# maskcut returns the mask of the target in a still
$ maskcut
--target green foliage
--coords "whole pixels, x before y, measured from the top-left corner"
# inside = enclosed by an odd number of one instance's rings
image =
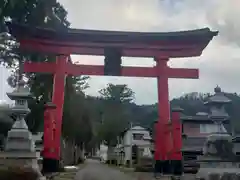
[[[39,27],[56,29],[59,31],[65,30],[70,24],[67,20],[67,12],[62,5],[55,0],[26,0],[22,1],[16,0],[5,0],[0,2],[0,20],[1,24],[0,33],[4,34],[0,37],[0,63],[6,67],[12,69],[12,74],[8,79],[8,84],[15,88],[17,81],[22,75],[22,66],[25,61],[38,62],[53,62],[57,58],[53,55],[46,55],[30,52],[26,53],[19,50],[17,42],[12,37],[6,36],[6,29],[5,22],[8,18],[15,22]],[[85,98],[83,91],[88,87],[87,81],[89,77],[85,76],[75,77],[68,76],[66,80],[64,109],[63,122],[63,135],[79,144],[83,142],[91,141],[92,131],[92,125],[84,104]],[[27,116],[26,120],[30,130],[34,132],[43,130],[43,123],[44,105],[46,102],[51,100],[53,85],[53,74],[27,73],[23,75],[23,76],[28,79],[28,84],[34,97],[34,100],[29,102],[29,108],[31,109],[31,113]],[[79,129],[83,126],[85,131]]]
[[[104,140],[109,146],[112,146],[116,144],[117,136],[124,130],[128,127],[129,119],[126,107],[127,107],[126,104],[130,103],[134,98],[134,93],[131,89],[126,86],[128,85],[118,85],[108,84],[106,88],[102,89],[99,91],[103,100],[104,100],[103,108],[101,116],[101,123],[99,126],[99,135],[103,141]]]
[[[100,90],[99,92],[104,99],[109,101],[113,101],[115,103],[127,103],[131,102],[134,98],[134,92],[124,84],[122,85],[116,85],[109,83],[106,88]]]
[[[183,114],[187,115],[192,116],[196,115],[197,112],[207,112],[210,110],[204,104],[204,102],[206,102],[208,98],[211,94],[209,93],[205,94],[201,93],[197,93],[193,92],[195,93],[190,93],[185,95],[178,98],[174,98],[171,102],[171,107],[175,107],[177,106],[181,107],[184,111],[183,110]],[[153,122],[158,119],[158,117],[157,104],[151,105],[146,105],[138,106],[134,104],[130,104],[128,108],[132,113],[131,116],[132,121],[141,125],[145,127],[153,129],[152,128]],[[226,96],[232,100],[232,103],[226,106],[226,110],[228,113],[230,117],[230,123],[231,124],[226,127],[229,131],[232,127],[236,133],[240,133],[240,121],[239,119],[240,115],[240,111],[238,110],[240,105],[240,96],[236,93],[225,93]]]
[[[171,101],[171,105],[174,106],[179,106],[184,109],[183,113],[187,115],[196,115],[197,112],[208,112],[209,109],[204,104],[207,100],[210,95],[210,93],[206,94],[197,93],[197,96],[192,94],[188,94],[179,98],[174,99]],[[239,122],[240,113],[238,109],[238,108],[240,105],[240,97],[238,94],[234,93],[225,93],[225,94],[228,98],[232,100],[232,103],[226,106],[226,110],[228,113],[230,117],[230,125],[236,132],[240,132],[240,120]],[[227,128],[230,129],[230,127]]]
[[[125,109],[128,113],[128,117],[130,118],[134,125],[140,125],[146,128],[148,128],[152,130],[153,128],[154,120],[155,122],[158,118],[158,113],[157,104],[149,105],[137,105],[133,103],[128,103],[130,104],[127,104]],[[209,93],[205,93],[207,94],[193,92],[185,95],[178,98],[174,98],[170,103],[171,107],[175,107],[177,106],[181,107],[184,111],[183,110],[183,114],[191,116],[196,115],[197,112],[207,112],[209,111],[208,107],[205,106],[204,103],[208,98],[211,94]],[[240,103],[240,96],[236,93],[225,93],[226,96],[232,100],[232,103],[226,106],[226,110],[228,113],[230,117],[230,125],[226,125],[225,129],[231,130],[232,127],[236,133],[240,133],[240,113],[239,109]]]

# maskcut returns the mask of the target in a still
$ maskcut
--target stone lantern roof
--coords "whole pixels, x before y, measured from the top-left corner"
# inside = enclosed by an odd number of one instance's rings
[[[215,94],[213,96],[209,97],[208,101],[204,103],[205,105],[218,104],[226,104],[231,103],[231,100],[227,97],[225,96],[224,92],[222,92],[220,87],[218,86],[215,88],[214,89]]]
[[[221,123],[227,119],[229,119],[229,116],[225,109],[225,105],[231,103],[231,100],[227,97],[225,95],[221,90],[221,89],[218,85],[214,90],[215,94],[213,96],[209,97],[208,101],[205,104],[209,106],[210,108],[209,118],[215,122],[216,123]]]
[[[16,88],[13,92],[9,93],[7,93],[7,96],[12,100],[18,100],[20,99],[25,100],[32,99],[32,95],[29,90],[29,88],[25,86],[25,83],[22,79],[18,84],[18,88]]]

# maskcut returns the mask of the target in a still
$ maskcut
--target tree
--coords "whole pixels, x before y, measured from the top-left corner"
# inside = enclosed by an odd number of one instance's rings
[[[87,99],[84,93],[83,92],[88,86],[88,77],[77,77],[77,78],[68,76],[66,86],[65,101],[64,105],[63,126],[63,135],[68,139],[72,141],[78,145],[83,146],[84,143],[86,145],[92,140],[93,136],[93,130],[94,128],[93,119],[91,115],[89,106],[87,104]],[[72,81],[78,81],[76,86]]]
[[[36,26],[54,29],[62,31],[69,27],[70,24],[67,20],[67,12],[62,5],[55,0],[27,0],[23,1],[13,0],[5,0],[0,2],[0,22],[2,22],[0,30],[0,34],[6,31],[4,27],[6,19],[22,24],[27,24],[31,26]],[[51,100],[52,91],[53,77],[51,74],[44,74],[29,73],[23,74],[28,80],[28,84],[34,97],[33,101],[29,102],[29,107],[32,111],[26,118],[27,123],[31,131],[36,131],[43,130],[43,117],[44,103]],[[3,35],[0,39],[0,63],[12,70],[12,74],[8,79],[9,84],[13,87],[15,87],[18,78],[21,78],[22,74],[22,64],[26,61],[37,62],[50,61],[55,61],[55,55],[46,55],[35,53],[25,53],[20,50],[16,41],[11,37]],[[77,77],[68,76],[66,80],[64,112],[63,120],[64,126],[63,130],[66,137],[70,136],[73,140],[79,131],[71,131],[71,128],[78,126],[78,122],[83,118],[83,112],[78,110],[77,106],[71,106],[77,101],[73,98],[80,100],[84,99],[82,91],[88,87],[88,82],[87,84],[88,77],[83,76]],[[71,126],[68,126],[70,121]],[[75,107],[75,109],[71,108]]]
[[[128,103],[132,102],[133,99],[134,101],[134,92],[124,84],[122,85],[116,85],[109,83],[106,88],[100,90],[99,92],[100,94],[105,100],[110,101],[117,103]]]
[[[66,19],[67,13],[61,5],[61,4],[56,2],[56,0],[41,0],[43,1],[33,0],[20,1],[14,0],[6,0],[0,3],[0,22],[2,22],[1,27],[4,27],[5,21],[10,20],[19,23],[27,24],[31,26],[37,26],[53,28],[61,27],[65,28],[69,26],[69,24]],[[12,70],[12,75],[8,79],[9,84],[13,87],[15,87],[18,78],[21,78],[22,74],[22,65],[26,60],[37,61],[52,61],[56,58],[53,56],[45,56],[34,53],[25,53],[21,52],[16,41],[8,36],[3,36],[1,42],[0,47],[0,63]],[[42,106],[45,102],[49,100],[49,94],[51,93],[53,81],[52,80],[52,75],[43,75],[31,73],[25,75],[28,80],[28,83],[35,98],[36,102],[34,103],[30,103],[30,108],[33,112],[36,107],[34,106]],[[34,121],[43,121],[42,116],[31,116],[34,117]],[[0,34],[4,32],[5,28],[1,28]],[[43,108],[38,108],[41,112],[39,113],[43,114]],[[28,117],[27,122],[34,124]],[[34,126],[32,130],[38,130]],[[36,124],[41,124],[37,122]]]
[[[103,100],[104,100],[104,106],[102,114],[102,122],[99,128],[99,132],[100,136],[109,146],[113,146],[116,144],[117,136],[124,130],[128,127],[129,119],[126,112],[127,112],[125,108],[127,104],[131,102],[134,98],[134,93],[131,89],[126,86],[128,85],[118,85],[108,84],[106,88],[102,89],[99,91]]]

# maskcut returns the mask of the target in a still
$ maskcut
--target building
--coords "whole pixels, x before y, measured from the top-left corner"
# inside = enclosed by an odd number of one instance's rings
[[[96,153],[99,158],[100,158],[101,162],[106,162],[108,159],[107,154],[108,156],[108,146],[106,146],[106,145],[102,143],[102,145],[101,143],[98,151],[97,149],[97,153]]]
[[[183,151],[186,152],[195,152],[200,153],[202,150],[203,145],[207,136],[212,133],[217,132],[219,129],[218,125],[213,122],[209,117],[209,114],[205,112],[200,112],[193,116],[187,116],[183,115],[181,116],[182,124],[183,142]],[[230,121],[226,120],[222,126],[220,131],[227,133],[227,132],[231,133],[229,129]]]
[[[120,151],[123,156],[123,163],[126,164],[130,163],[131,158],[134,162],[133,163],[137,160],[137,154],[140,155],[139,152],[141,152],[141,156],[148,157],[152,157],[151,146],[152,145],[151,141],[152,139],[148,130],[140,126],[134,126],[134,127],[127,129],[122,133],[121,134],[120,147],[118,144],[118,148],[121,149]]]
[[[218,126],[209,118],[208,113],[203,112],[199,112],[201,113],[198,113],[194,116],[184,116],[184,114],[181,118],[182,122],[183,142],[183,149],[182,147],[184,157],[187,159],[196,160],[198,155],[202,155],[202,149],[205,142],[207,136],[210,134],[218,131]],[[229,125],[229,120],[226,120],[223,125],[221,129],[224,132],[228,132],[229,128],[227,128]]]

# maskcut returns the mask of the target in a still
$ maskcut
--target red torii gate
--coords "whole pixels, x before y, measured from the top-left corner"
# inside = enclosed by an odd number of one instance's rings
[[[44,62],[38,63],[26,62],[24,65],[24,72],[30,72],[49,73],[54,74],[53,94],[52,101],[56,106],[55,115],[55,128],[51,129],[48,125],[44,126],[44,158],[54,161],[60,160],[60,143],[62,120],[64,97],[64,93],[65,79],[66,75],[71,75],[75,76],[84,75],[106,75],[104,66],[92,65],[78,65],[72,64],[69,60],[70,54],[93,55],[104,55],[106,48],[116,48],[121,54],[121,56],[138,57],[154,57],[156,63],[156,67],[125,67],[121,66],[121,70],[119,76],[142,77],[157,77],[158,95],[158,106],[159,118],[156,127],[157,130],[155,140],[155,153],[156,167],[159,167],[159,164],[163,164],[169,160],[168,152],[172,150],[172,141],[170,133],[165,133],[163,129],[167,127],[170,119],[169,92],[168,91],[168,78],[193,78],[197,79],[199,75],[198,69],[172,68],[168,67],[167,62],[171,58],[200,56],[203,50],[218,32],[213,32],[208,28],[196,30],[164,33],[149,33],[88,30],[71,29],[67,29],[63,31],[56,31],[52,29],[47,29],[11,23],[8,23],[9,31],[20,43],[20,49],[47,53],[56,54],[56,62]],[[48,132],[54,132],[54,138],[49,138],[46,136]],[[179,137],[172,137],[175,139],[179,139]],[[44,121],[48,121],[47,116]]]

